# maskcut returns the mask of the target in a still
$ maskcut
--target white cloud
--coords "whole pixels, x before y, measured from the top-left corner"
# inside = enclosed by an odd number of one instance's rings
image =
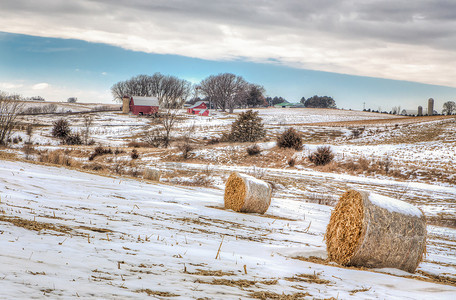
[[[26,98],[30,97],[39,96],[43,97],[47,101],[60,102],[65,101],[70,97],[78,97],[78,102],[91,103],[112,103],[112,96],[110,90],[92,90],[81,88],[62,86],[46,83],[35,84],[28,82],[24,82],[19,84],[4,82],[0,82],[0,90],[3,90],[8,93],[19,94]]]
[[[24,85],[22,84],[7,82],[0,82],[0,89],[7,90],[12,90],[20,88]]]
[[[43,90],[48,88],[49,86],[49,84],[47,83],[37,83],[39,84],[34,84],[31,88],[34,90]]]
[[[102,72],[101,75],[106,76],[107,74],[107,72]]]
[[[45,3],[50,1],[15,0],[4,4],[0,13],[0,27],[3,31],[50,37],[83,39],[92,42],[101,42],[137,51],[165,54],[174,54],[205,59],[228,60],[240,58],[260,62],[273,61],[294,67],[357,75],[378,77],[452,86],[456,86],[456,30],[456,2],[444,0],[427,1],[417,0],[411,5],[409,0],[333,0],[285,1],[259,0],[245,1],[237,0],[220,2],[210,0],[188,1],[169,0],[165,1],[147,1],[133,0],[125,2],[119,0],[75,1],[53,5]]]

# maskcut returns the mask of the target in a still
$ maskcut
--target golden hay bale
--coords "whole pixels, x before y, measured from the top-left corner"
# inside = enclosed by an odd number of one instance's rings
[[[254,213],[258,213],[262,214],[266,212],[271,202],[272,189],[270,185],[266,182],[245,174],[240,174],[234,171],[229,177],[226,183],[224,199],[225,204],[225,208],[239,212]]]
[[[143,178],[146,179],[154,181],[160,181],[160,178],[161,174],[160,170],[154,168],[146,167],[144,171]]]
[[[325,236],[328,256],[329,259],[343,265],[362,266],[372,268],[384,268],[389,267],[401,269],[413,273],[423,258],[426,248],[426,222],[424,214],[417,208],[405,202],[387,197],[365,192],[360,192],[353,190],[349,190],[342,195],[331,215]]]

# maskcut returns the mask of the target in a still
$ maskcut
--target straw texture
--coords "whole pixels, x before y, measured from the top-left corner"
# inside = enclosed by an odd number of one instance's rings
[[[225,204],[225,208],[239,212],[252,213],[257,213],[262,214],[266,212],[270,204],[272,192],[271,186],[265,182],[248,175],[233,172],[229,177],[226,183],[224,199]]]
[[[329,259],[343,265],[361,266],[372,268],[384,268],[388,267],[401,269],[413,273],[424,257],[426,245],[426,221],[423,213],[412,206],[401,201],[385,197],[380,198],[399,204],[400,209],[390,207],[377,201],[373,201],[373,196],[366,192],[359,192],[351,189],[342,195],[331,215],[325,236]]]

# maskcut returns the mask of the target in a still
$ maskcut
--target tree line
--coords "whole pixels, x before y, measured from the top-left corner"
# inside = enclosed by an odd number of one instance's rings
[[[174,108],[181,107],[187,101],[194,103],[200,100],[205,100],[209,102],[209,107],[232,113],[235,108],[245,108],[264,107],[271,106],[288,101],[281,97],[275,97],[273,98],[264,96],[265,90],[263,86],[246,81],[243,77],[230,73],[223,73],[216,75],[211,75],[204,79],[199,84],[192,84],[188,81],[174,76],[166,75],[160,73],[156,73],[152,75],[138,75],[126,80],[115,83],[111,88],[111,90],[115,100],[120,102],[124,96],[140,96],[149,97],[153,96],[158,98],[160,106],[167,108]],[[314,108],[336,108],[336,103],[332,97],[315,95],[307,99],[301,97],[301,102],[305,107]]]
[[[228,110],[231,114],[235,108],[250,107],[256,107],[266,105],[264,94],[265,90],[262,86],[247,82],[243,77],[229,73],[225,73],[209,76],[196,85],[192,85],[189,81],[173,76],[156,73],[152,75],[139,75],[125,81],[121,81],[114,84],[111,89],[113,95],[115,100],[120,102],[124,96],[142,96],[149,97],[153,96],[158,98],[160,106],[167,108],[176,108],[180,107],[193,95],[193,99],[199,99],[200,94],[206,100],[215,108],[224,111]]]

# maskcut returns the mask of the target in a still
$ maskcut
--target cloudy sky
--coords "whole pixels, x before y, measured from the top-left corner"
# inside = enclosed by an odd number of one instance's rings
[[[268,94],[285,96],[293,101],[316,94],[327,94],[335,97],[338,103],[359,108],[362,102],[375,104],[382,99],[390,104],[401,99],[410,105],[433,96],[438,101],[456,99],[456,0],[301,0],[271,1],[267,0],[233,1],[203,0],[187,1],[165,0],[100,0],[96,1],[80,0],[69,1],[47,0],[2,0],[0,15],[0,55],[0,89],[51,96],[79,95],[86,99],[110,101],[109,88],[114,83],[140,73],[152,74],[157,71],[187,78],[196,82],[208,75],[228,71],[243,75],[247,80],[264,85]]]

